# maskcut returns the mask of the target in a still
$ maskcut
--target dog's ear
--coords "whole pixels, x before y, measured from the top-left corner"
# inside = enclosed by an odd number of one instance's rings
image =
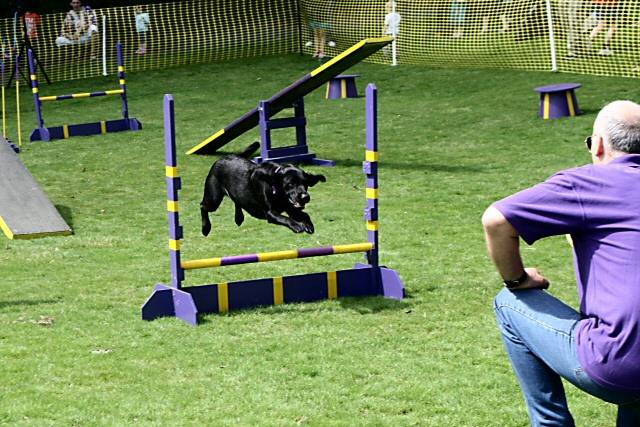
[[[271,172],[270,171],[260,167],[256,167],[251,173],[250,178],[251,181],[261,181],[266,182],[270,184],[272,184],[274,180]]]
[[[312,187],[319,182],[326,182],[326,180],[325,176],[320,174],[316,175],[305,172],[304,173],[305,179],[309,187]]]

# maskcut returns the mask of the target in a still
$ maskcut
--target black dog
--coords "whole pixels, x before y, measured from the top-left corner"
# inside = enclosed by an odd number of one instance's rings
[[[210,233],[211,225],[208,214],[217,210],[225,195],[229,196],[235,204],[235,222],[239,227],[244,219],[243,210],[255,218],[265,219],[270,223],[286,226],[297,233],[303,232],[314,233],[314,227],[308,214],[302,211],[310,199],[307,189],[320,181],[325,182],[325,176],[310,174],[291,164],[280,165],[269,161],[258,164],[248,159],[261,147],[256,141],[240,154],[224,156],[215,162],[211,168],[205,182],[203,199],[201,203],[202,232],[205,237]],[[288,216],[284,216],[281,212],[286,212]]]

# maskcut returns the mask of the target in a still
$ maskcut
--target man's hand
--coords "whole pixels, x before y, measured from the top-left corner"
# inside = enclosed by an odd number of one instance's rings
[[[526,273],[527,272],[528,276],[527,280],[523,284],[519,286],[514,288],[510,288],[510,290],[536,289],[547,289],[550,284],[548,280],[538,272],[537,268],[525,268]]]

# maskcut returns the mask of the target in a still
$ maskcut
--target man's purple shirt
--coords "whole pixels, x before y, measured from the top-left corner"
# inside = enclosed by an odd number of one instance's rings
[[[594,380],[604,386],[623,391],[640,391],[640,155],[633,154],[619,157],[607,164],[583,166],[557,173],[544,182],[499,201],[494,204],[527,243],[532,244],[537,240],[551,235],[571,234],[574,246],[574,260],[582,319],[576,331],[578,357],[583,368]]]

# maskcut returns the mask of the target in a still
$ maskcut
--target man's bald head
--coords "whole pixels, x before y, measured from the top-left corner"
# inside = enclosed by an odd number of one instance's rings
[[[631,101],[622,100],[609,103],[599,112],[594,124],[594,133],[599,134],[607,139],[612,150],[624,153],[635,153],[640,154],[640,105]]]

